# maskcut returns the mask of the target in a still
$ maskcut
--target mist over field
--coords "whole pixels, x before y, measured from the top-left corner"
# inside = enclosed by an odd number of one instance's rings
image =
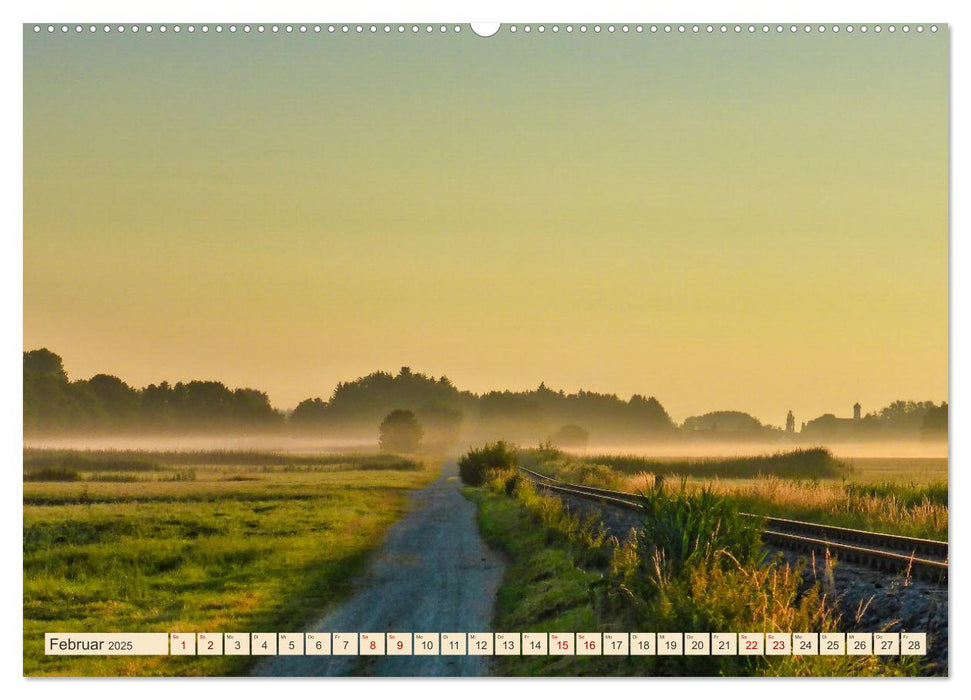
[[[620,444],[592,444],[583,450],[566,450],[571,453],[588,455],[605,454],[626,454],[664,459],[703,459],[723,457],[769,454],[792,448],[792,444],[756,442],[713,442],[703,443],[687,441],[678,443],[648,443],[632,445]],[[820,442],[816,445],[829,449],[836,457],[847,459],[861,458],[868,459],[900,458],[948,460],[948,441],[939,439],[920,441],[897,441],[852,443],[834,442]]]
[[[104,451],[102,450],[183,452],[206,451],[253,451],[292,454],[336,454],[374,451],[378,445],[376,429],[373,439],[334,439],[275,434],[231,435],[221,434],[151,435],[124,434],[95,436],[79,435],[25,437],[23,444],[25,449]],[[703,443],[680,441],[633,444],[615,443],[594,443],[582,449],[566,448],[566,452],[577,455],[620,454],[673,460],[682,459],[706,459],[736,456],[767,455],[792,448],[792,444],[723,442]],[[948,461],[948,442],[944,440],[930,440],[921,442],[817,443],[833,452],[836,457],[846,459],[881,459],[904,458],[919,460]],[[448,447],[448,454],[458,454],[474,443],[462,442]]]
[[[377,445],[377,432],[375,428],[375,438],[358,440],[317,438],[278,434],[227,434],[223,433],[203,434],[163,435],[139,434],[38,436],[24,439],[24,448],[29,449],[72,450],[106,450],[184,452],[195,451],[251,451],[305,454],[347,453],[373,451]]]

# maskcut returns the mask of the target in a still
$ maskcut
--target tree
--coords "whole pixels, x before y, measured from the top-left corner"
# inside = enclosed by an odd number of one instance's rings
[[[682,425],[683,430],[689,433],[697,432],[739,433],[744,432],[755,432],[764,427],[757,419],[747,413],[736,411],[727,410],[710,412],[700,416],[693,416],[686,418]]]
[[[137,419],[141,399],[138,392],[120,379],[112,375],[98,374],[85,381],[76,382],[79,388],[84,386],[88,389],[95,400],[98,412],[104,414],[104,420],[109,428],[121,428],[133,426]]]
[[[370,431],[391,411],[397,409],[414,411],[424,427],[431,433],[433,428],[422,419],[423,407],[431,403],[438,403],[460,411],[465,415],[474,414],[478,398],[469,392],[459,392],[446,377],[438,379],[403,366],[396,376],[386,372],[376,372],[349,382],[342,382],[337,385],[329,400],[307,399],[294,414],[294,422],[301,427],[337,431],[343,434]]]
[[[939,407],[932,404],[925,415],[922,427],[922,431],[925,435],[934,433],[942,435],[946,438],[948,430],[948,405],[945,401]]]
[[[479,405],[480,425],[485,428],[485,433],[492,436],[521,441],[533,440],[545,434],[546,430],[542,407],[535,397],[528,392],[493,391],[485,394],[480,398]]]
[[[46,348],[23,352],[23,372],[25,376],[45,377],[59,383],[67,383],[68,378],[63,366],[62,358]]]
[[[550,441],[556,446],[562,448],[568,448],[581,449],[586,448],[589,441],[590,434],[587,430],[580,426],[575,424],[569,424],[562,427],[552,435],[550,437]]]
[[[313,427],[326,419],[328,404],[320,398],[309,398],[300,402],[293,411],[290,417],[290,421],[291,425],[304,428]]]
[[[414,413],[408,410],[396,409],[387,415],[380,425],[379,430],[379,446],[383,452],[394,452],[415,453],[419,451],[423,435],[423,431]]]
[[[23,353],[23,425],[25,433],[35,433],[61,430],[72,427],[84,413],[70,385],[61,357],[44,348]]]
[[[250,388],[238,388],[233,391],[232,406],[232,413],[235,424],[242,426],[271,424],[281,422],[283,418],[282,414],[276,411],[272,406],[266,393]]]

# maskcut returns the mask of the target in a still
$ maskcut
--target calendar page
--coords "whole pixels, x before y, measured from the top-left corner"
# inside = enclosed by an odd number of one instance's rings
[[[270,22],[138,23],[100,21],[23,24],[23,671],[26,676],[924,677],[949,675],[948,542],[949,26],[945,23],[752,23],[548,22],[498,24]]]

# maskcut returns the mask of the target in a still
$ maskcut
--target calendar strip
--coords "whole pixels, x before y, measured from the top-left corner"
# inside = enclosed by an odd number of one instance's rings
[[[851,655],[902,656],[924,656],[927,652],[927,633],[852,632],[846,633],[794,633],[610,632],[300,632],[200,633],[173,632],[165,633],[45,633],[45,655],[157,655],[190,656],[223,655],[268,656],[284,655],[295,656],[495,656],[508,655],[573,656],[699,656],[722,655],[771,656],[806,655],[841,656]]]

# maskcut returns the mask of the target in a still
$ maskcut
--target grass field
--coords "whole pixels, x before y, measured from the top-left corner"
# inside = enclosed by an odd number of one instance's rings
[[[737,509],[746,512],[940,540],[948,539],[948,505],[947,460],[943,458],[860,458],[839,461],[824,449],[801,450],[765,456],[694,460],[602,455],[578,458],[551,449],[524,450],[520,455],[525,466],[566,481],[638,493],[651,488],[660,475],[668,489],[677,489],[683,479],[690,489],[709,488],[734,502]]]
[[[948,458],[928,457],[909,457],[891,458],[883,457],[881,458],[850,458],[846,460],[852,466],[849,480],[863,483],[886,482],[928,484],[948,482]]]
[[[295,631],[349,593],[353,577],[361,571],[367,553],[380,542],[388,526],[403,514],[408,492],[432,480],[438,464],[386,456],[318,457],[260,456],[256,453],[197,454],[166,457],[159,454],[109,453],[52,453],[25,451],[24,514],[24,674],[29,675],[216,675],[245,673],[251,657],[56,657],[43,655],[43,633],[57,631]]]
[[[620,455],[595,455],[583,458],[583,462],[590,464],[602,464],[620,473],[631,474],[646,472],[664,476],[681,476],[698,479],[711,478],[752,478],[763,475],[772,475],[787,478],[841,478],[849,475],[851,467],[847,462],[836,458],[825,448],[809,448],[756,456],[691,459],[657,459]]]
[[[738,483],[722,480],[690,484],[694,488],[709,487],[734,502],[737,509],[744,512],[896,534],[944,541],[948,540],[948,493],[946,481],[928,485],[886,482],[868,484],[819,481],[796,481],[767,477]]]

